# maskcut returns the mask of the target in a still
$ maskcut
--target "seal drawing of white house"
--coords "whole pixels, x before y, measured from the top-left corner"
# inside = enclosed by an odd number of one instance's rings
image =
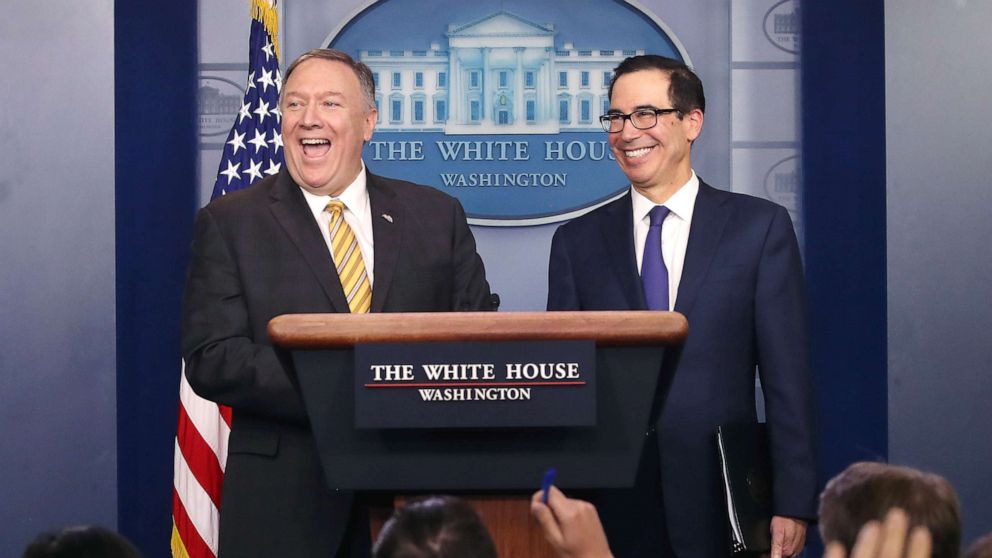
[[[370,67],[375,77],[379,131],[441,132],[448,134],[556,134],[560,132],[602,132],[597,118],[608,108],[608,90],[613,68],[628,56],[643,54],[643,50],[576,48],[570,41],[556,48],[554,24],[537,24],[506,11],[500,11],[467,24],[448,24],[446,33],[448,48],[432,42],[426,50],[362,49],[358,58]]]

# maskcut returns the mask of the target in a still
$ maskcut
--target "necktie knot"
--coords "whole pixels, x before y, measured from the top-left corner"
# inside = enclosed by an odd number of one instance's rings
[[[325,207],[325,210],[333,215],[342,213],[344,208],[344,203],[339,200],[330,200]]]
[[[660,227],[670,212],[670,209],[663,205],[653,207],[649,213],[650,221],[649,227]]]

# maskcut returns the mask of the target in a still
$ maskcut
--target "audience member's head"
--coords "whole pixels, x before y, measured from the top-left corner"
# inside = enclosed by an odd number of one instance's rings
[[[100,527],[90,526],[69,527],[57,532],[48,532],[40,535],[27,547],[22,558],[141,558],[141,554],[128,540],[112,531]]]
[[[953,488],[943,477],[909,468],[873,462],[859,462],[852,465],[829,481],[820,498],[820,530],[825,543],[837,541],[850,551],[862,526],[869,521],[882,521],[890,508],[899,507],[907,513],[911,527],[926,526],[933,537],[933,558],[957,558],[960,550],[961,525],[958,499]]]
[[[921,525],[910,528],[910,520],[905,511],[899,508],[890,508],[883,522],[873,520],[866,523],[861,529],[852,549],[847,549],[839,541],[831,541],[826,546],[823,558],[932,558],[932,537],[928,528]]]
[[[451,497],[430,497],[398,509],[384,526],[373,550],[374,558],[459,558],[463,557],[496,558],[495,546],[487,529],[474,509],[464,501]]]
[[[992,532],[975,541],[968,549],[963,558],[992,558]]]

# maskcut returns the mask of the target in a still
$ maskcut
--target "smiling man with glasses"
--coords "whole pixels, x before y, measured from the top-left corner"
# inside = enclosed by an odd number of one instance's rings
[[[816,501],[812,387],[804,282],[798,245],[787,210],[769,201],[712,188],[694,174],[690,152],[704,124],[705,99],[700,79],[683,63],[653,54],[628,58],[617,67],[611,85],[609,110],[600,119],[617,162],[631,184],[630,193],[557,229],[550,254],[548,310],[673,310],[686,314],[690,331],[682,350],[668,352],[660,374],[657,413],[646,427],[645,446],[635,486],[631,489],[602,491],[594,497],[615,556],[719,557],[730,554],[715,436],[717,426],[756,421],[755,372],[760,375],[766,406],[772,474],[773,519],[770,526],[773,558],[798,554],[804,545],[807,521],[815,517]]]

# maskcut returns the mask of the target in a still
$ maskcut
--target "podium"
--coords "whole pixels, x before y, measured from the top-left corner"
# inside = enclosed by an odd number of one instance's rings
[[[275,317],[267,328],[273,343],[291,351],[301,391],[329,487],[393,496],[398,504],[417,494],[455,494],[472,502],[489,528],[500,556],[554,556],[529,517],[529,496],[539,488],[545,469],[557,468],[557,486],[568,489],[625,487],[633,484],[653,406],[666,384],[659,382],[665,348],[681,345],[689,328],[683,315],[674,312],[606,311],[598,312],[494,312],[343,314],[298,314]],[[357,428],[355,346],[394,344],[550,343],[558,341],[583,341],[595,344],[595,420],[588,425],[448,428]],[[373,535],[392,509],[373,509]],[[471,404],[459,412],[472,412]]]

